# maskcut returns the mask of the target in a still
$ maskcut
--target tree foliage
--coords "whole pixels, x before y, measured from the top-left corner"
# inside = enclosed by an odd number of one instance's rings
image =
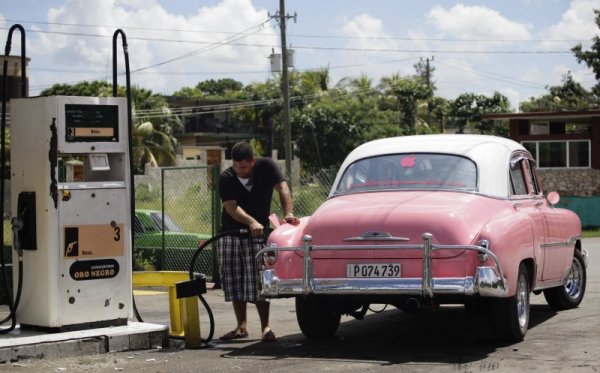
[[[182,97],[197,98],[217,97],[221,98],[232,97],[238,94],[244,87],[243,83],[230,78],[223,78],[217,80],[211,79],[203,81],[197,83],[195,87],[184,87],[174,93],[174,96]]]
[[[205,97],[212,96],[221,96],[219,97],[228,96],[230,93],[239,91],[243,88],[243,84],[240,82],[230,78],[222,78],[224,79],[215,80],[211,79],[198,83],[196,87]]]
[[[430,93],[432,97],[436,89],[435,83],[432,78],[435,68],[429,64],[429,59],[425,60],[420,59],[417,63],[413,65],[416,71],[418,77],[430,88]]]
[[[291,123],[296,144],[296,154],[303,160],[303,164],[310,169],[317,169],[338,166],[347,154],[355,147],[362,142],[362,135],[367,127],[359,102],[350,95],[327,95],[314,104],[306,105],[303,110],[294,110]]]
[[[51,87],[42,91],[39,95],[44,96],[51,96],[55,95],[76,96],[99,97],[108,97],[112,96],[112,84],[105,81],[86,81],[76,84],[55,84]]]
[[[136,173],[143,173],[145,164],[149,163],[152,167],[163,166],[176,166],[176,156],[175,143],[172,137],[163,132],[156,130],[151,122],[142,122],[134,125],[133,132],[133,152],[132,159]]]
[[[328,90],[329,88],[329,70],[324,68],[303,72],[292,72],[291,77],[293,91],[292,93],[308,95],[319,94]]]
[[[547,86],[548,93],[537,97],[532,97],[520,105],[523,112],[547,111],[570,110],[577,110],[586,109],[594,104],[595,99],[592,93],[588,91],[579,83],[574,80],[571,73],[569,72],[562,77],[562,85],[558,86]]]
[[[401,122],[400,124],[403,128],[403,134],[412,135],[417,133],[416,129],[418,105],[432,95],[430,88],[419,76],[415,77],[402,77],[397,74],[391,76],[382,78],[379,87],[383,94],[389,96],[394,96],[397,102],[399,115],[401,115]]]
[[[592,88],[592,93],[597,97],[595,98],[600,98],[600,36],[596,35],[592,40],[591,49],[586,51],[583,50],[581,43],[580,43],[571,49],[577,59],[578,63],[584,62],[586,65],[594,71],[595,77],[598,83]],[[595,20],[596,24],[600,29],[600,8],[593,11],[596,15]]]
[[[482,114],[509,112],[509,101],[507,97],[497,92],[490,97],[483,95],[471,93],[465,93],[460,95],[449,105],[450,124],[456,127],[458,133],[464,133],[467,127],[481,134],[489,134],[505,136],[508,134],[507,128],[502,124],[495,121],[482,119]]]

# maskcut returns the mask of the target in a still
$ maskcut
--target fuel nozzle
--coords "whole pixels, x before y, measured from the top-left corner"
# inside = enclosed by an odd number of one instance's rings
[[[22,255],[21,243],[20,242],[19,235],[20,237],[19,232],[23,229],[24,225],[23,219],[19,217],[13,217],[11,220],[12,229],[13,233],[13,248],[17,251],[19,255]]]

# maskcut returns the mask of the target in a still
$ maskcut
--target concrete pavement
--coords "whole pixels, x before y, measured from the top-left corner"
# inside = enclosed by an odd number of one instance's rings
[[[507,345],[496,342],[485,320],[468,315],[461,306],[446,306],[434,311],[410,315],[393,308],[373,307],[363,321],[344,316],[335,339],[319,342],[306,340],[297,326],[293,299],[272,300],[271,313],[272,326],[279,339],[274,343],[260,343],[260,325],[254,307],[248,308],[250,338],[226,342],[216,339],[233,328],[236,323],[230,303],[224,303],[221,290],[209,290],[205,297],[215,316],[215,338],[206,348],[191,350],[185,349],[182,341],[171,339],[168,347],[131,351],[99,353],[85,350],[82,356],[63,357],[52,355],[43,359],[22,359],[0,365],[0,371],[25,371],[29,372],[68,371],[99,372],[109,370],[167,372],[207,371],[211,372],[248,371],[298,372],[313,371],[336,371],[363,372],[367,371],[402,372],[512,372],[525,369],[546,372],[600,372],[600,274],[597,269],[600,265],[600,238],[584,239],[584,245],[590,252],[586,296],[579,308],[557,312],[548,307],[543,296],[532,296],[532,312],[529,330],[523,342]],[[158,325],[169,325],[168,301],[166,292],[155,291],[136,294],[137,307],[145,322]],[[204,338],[208,335],[207,313],[201,308],[201,333]]]

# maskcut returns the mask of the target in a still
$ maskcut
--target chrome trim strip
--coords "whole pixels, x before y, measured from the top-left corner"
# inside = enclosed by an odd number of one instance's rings
[[[539,245],[543,248],[548,247],[558,247],[569,246],[574,244],[582,237],[580,236],[574,236],[572,237],[571,237],[566,241],[550,243],[546,243]]]
[[[540,245],[542,249],[543,248],[560,247],[562,247],[569,246],[569,242],[565,241],[564,242],[546,243]]]
[[[571,268],[567,269],[565,274],[562,279],[551,281],[553,282],[544,282],[543,285],[537,287],[532,290],[536,291],[540,291],[549,288],[560,286],[564,286],[565,282],[568,277],[568,274],[570,270],[570,269]],[[581,254],[583,259],[583,263],[584,267],[587,267],[588,263],[588,258],[589,254],[588,250],[585,249],[581,249]]]
[[[564,284],[564,278],[560,278],[562,279],[553,280],[550,282],[544,282],[544,284],[543,285],[539,285],[532,289],[534,291],[540,291],[546,289],[561,286],[565,285]]]
[[[366,231],[360,236],[345,238],[344,241],[409,241],[411,238],[403,237],[397,237],[393,236],[388,232]]]
[[[411,238],[403,237],[390,236],[388,237],[368,237],[356,236],[358,237],[353,237],[345,238],[344,241],[409,241],[410,239]]]

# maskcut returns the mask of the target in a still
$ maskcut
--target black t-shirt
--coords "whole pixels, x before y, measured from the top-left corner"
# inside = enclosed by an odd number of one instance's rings
[[[251,178],[252,187],[250,191],[243,185],[236,175],[232,167],[227,168],[221,175],[219,187],[220,197],[222,202],[231,200],[235,200],[240,207],[265,227],[269,227],[269,222],[270,208],[274,185],[284,181],[283,175],[277,164],[271,158],[257,158],[253,170]],[[247,228],[249,227],[234,220],[223,208],[221,219],[221,231]]]

